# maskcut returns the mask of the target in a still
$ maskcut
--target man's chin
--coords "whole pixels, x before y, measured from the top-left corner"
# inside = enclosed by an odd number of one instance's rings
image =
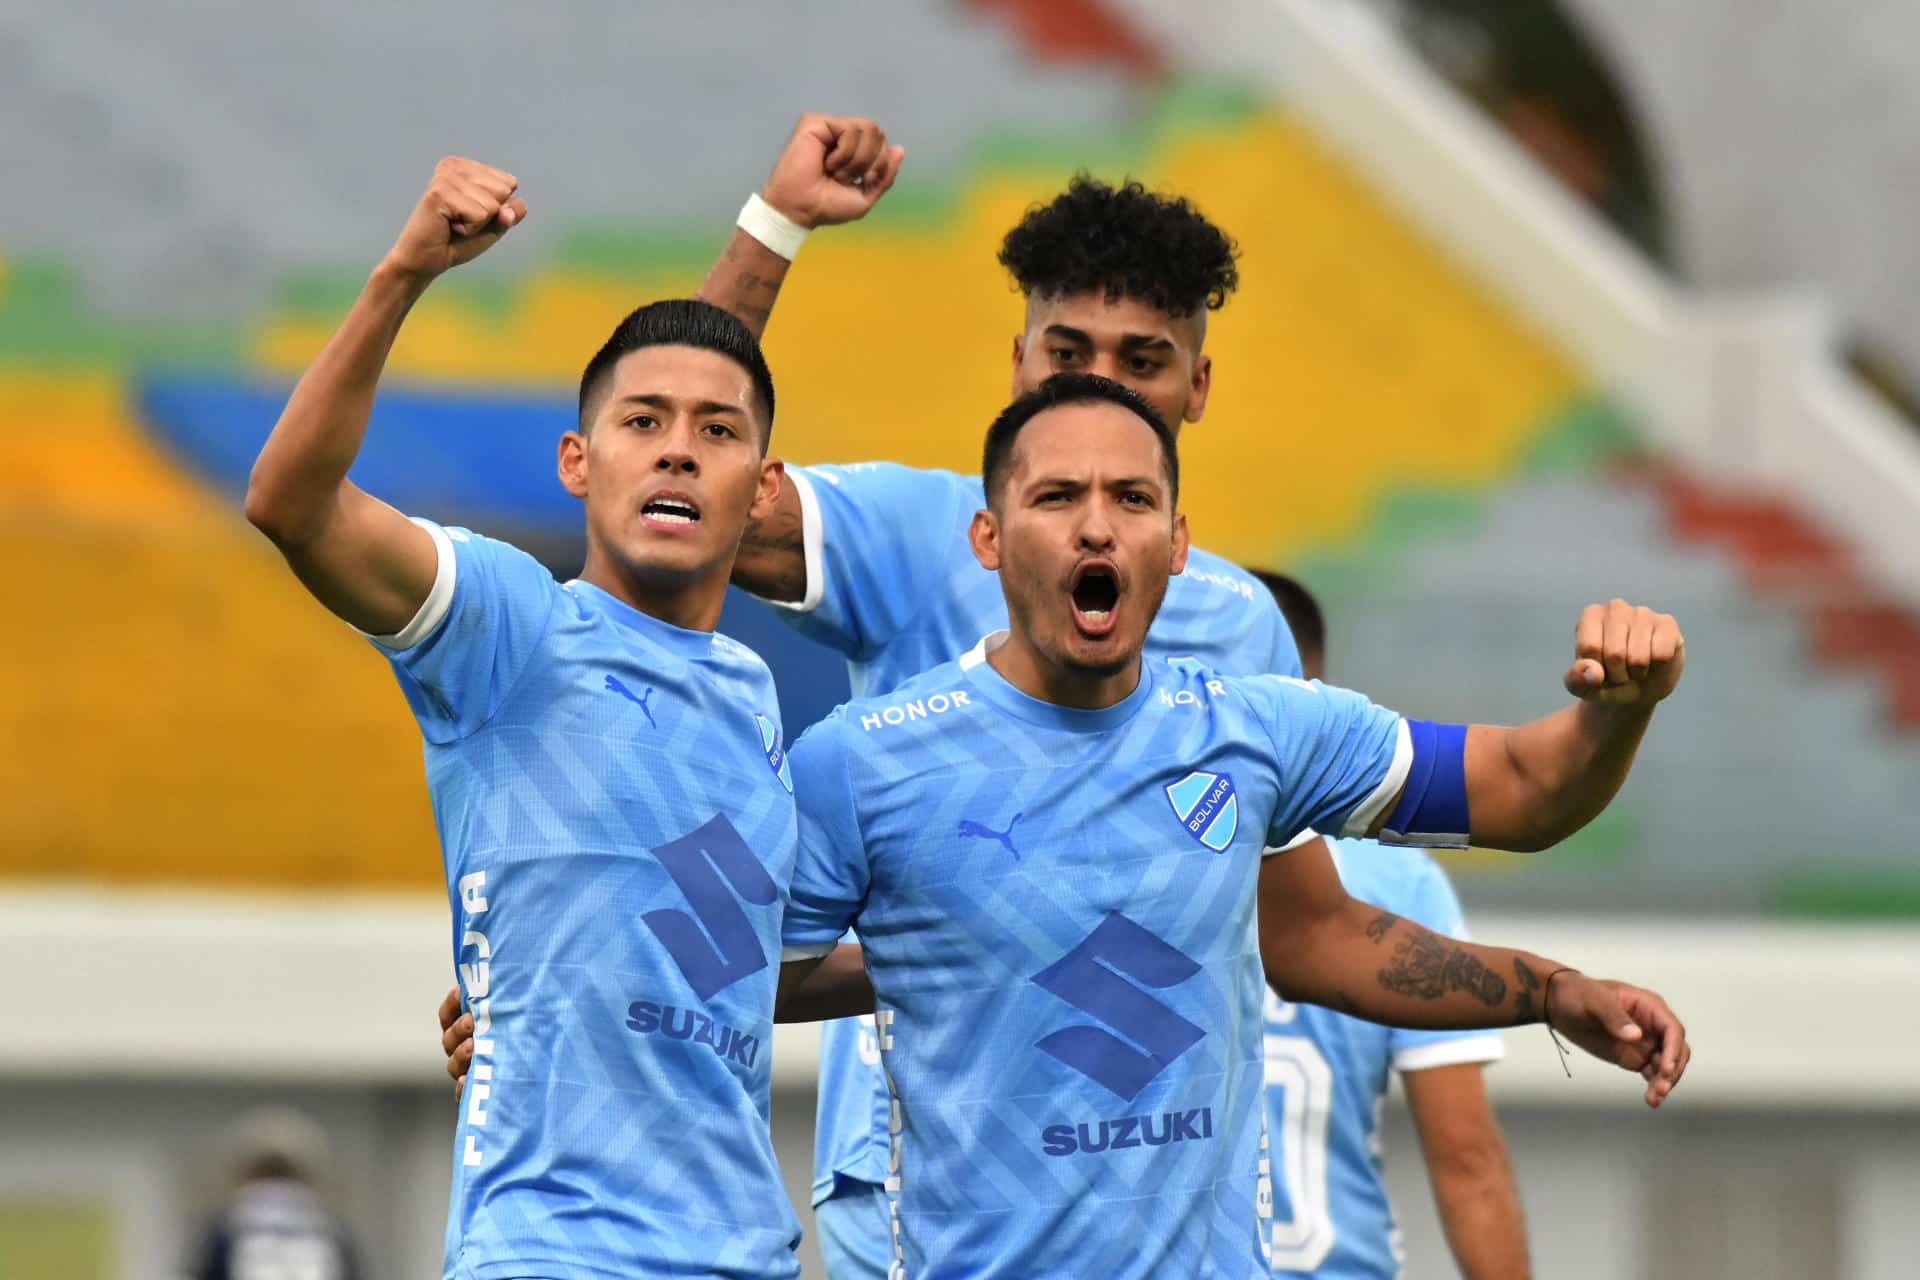
[[[723,558],[710,550],[685,544],[663,545],[649,541],[642,541],[637,545],[630,544],[622,549],[621,558],[628,573],[635,579],[660,589],[675,589],[694,585],[718,572]]]
[[[1130,645],[1113,636],[1095,639],[1076,634],[1066,648],[1065,665],[1091,676],[1108,677],[1122,673],[1138,658],[1140,650],[1138,644]]]

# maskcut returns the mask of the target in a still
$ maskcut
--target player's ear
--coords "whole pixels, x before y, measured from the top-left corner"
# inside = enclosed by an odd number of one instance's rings
[[[1011,385],[1011,395],[1016,399],[1022,392],[1021,370],[1024,362],[1025,336],[1024,332],[1015,335],[1012,342]]]
[[[580,431],[568,431],[563,434],[559,442],[557,454],[557,472],[563,487],[574,497],[584,500],[587,495],[588,471],[588,437]]]
[[[1183,573],[1187,564],[1190,542],[1187,518],[1183,512],[1175,512],[1172,535],[1172,553],[1170,563],[1170,575],[1177,575]]]
[[[999,531],[997,518],[990,509],[977,510],[972,518],[968,533],[971,548],[978,562],[988,571],[998,571],[1000,567]]]
[[[756,522],[766,519],[773,515],[778,505],[780,495],[785,484],[784,461],[778,458],[769,456],[762,459],[758,486],[754,502],[749,512],[749,522]]]
[[[1185,422],[1198,422],[1204,413],[1210,391],[1211,373],[1211,357],[1203,353],[1197,358],[1190,381],[1189,397],[1184,416]]]

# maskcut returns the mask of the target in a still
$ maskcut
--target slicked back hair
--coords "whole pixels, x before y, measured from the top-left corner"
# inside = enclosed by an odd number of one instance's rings
[[[757,340],[741,321],[723,309],[697,299],[668,299],[645,305],[625,317],[587,364],[580,380],[578,408],[580,430],[587,430],[611,372],[620,359],[634,351],[655,346],[684,346],[712,351],[733,361],[749,375],[755,394],[756,406],[764,423],[763,453],[770,441],[775,403],[772,375]]]
[[[1221,308],[1238,284],[1235,242],[1184,198],[1159,195],[1132,179],[1116,187],[1082,172],[1072,179],[1066,191],[1047,204],[1033,206],[1005,238],[998,258],[1026,296],[1047,298],[1101,291],[1110,303],[1132,297],[1175,319]]]
[[[1067,372],[1053,375],[1009,404],[987,429],[982,462],[983,485],[989,505],[997,507],[1008,477],[1017,438],[1030,421],[1047,410],[1070,405],[1107,402],[1125,409],[1141,419],[1158,438],[1169,485],[1169,499],[1177,505],[1179,485],[1179,467],[1175,435],[1146,399],[1117,381],[1085,372]]]

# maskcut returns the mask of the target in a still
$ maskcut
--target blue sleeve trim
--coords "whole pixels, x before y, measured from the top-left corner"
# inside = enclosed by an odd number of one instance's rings
[[[1467,847],[1470,828],[1464,769],[1465,726],[1409,719],[1407,723],[1413,751],[1412,762],[1398,802],[1386,819],[1379,837],[1384,843],[1428,847]]]

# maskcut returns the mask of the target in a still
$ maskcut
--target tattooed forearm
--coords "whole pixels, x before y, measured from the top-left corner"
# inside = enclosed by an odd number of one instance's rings
[[[702,290],[704,299],[734,315],[758,334],[763,332],[770,318],[773,304],[777,296],[779,285],[750,270],[729,271],[724,263],[716,266]]]
[[[1517,980],[1515,994],[1516,1011],[1515,1020],[1516,1025],[1526,1024],[1535,1021],[1536,1010],[1534,993],[1540,988],[1540,980],[1523,960],[1516,956],[1514,963]]]
[[[801,601],[806,595],[807,577],[802,523],[797,513],[780,511],[763,520],[749,524],[740,543],[731,578],[734,585],[764,599],[791,602]]]
[[[773,516],[767,520],[749,523],[744,532],[741,541],[742,548],[766,551],[799,552],[804,550],[803,535],[801,529],[787,527],[791,522]]]
[[[1395,914],[1382,910],[1366,927],[1366,933],[1369,939],[1375,942],[1380,942],[1399,920]]]
[[[1417,926],[1411,926],[1396,947],[1392,964],[1378,972],[1377,979],[1382,987],[1398,994],[1430,1000],[1439,999],[1449,991],[1463,991],[1487,1006],[1498,1006],[1506,998],[1507,982],[1486,968],[1479,960],[1458,945]]]
[[[783,283],[788,264],[742,232],[736,232],[706,277],[699,290],[699,297],[729,312],[742,321],[757,336],[763,334]]]

